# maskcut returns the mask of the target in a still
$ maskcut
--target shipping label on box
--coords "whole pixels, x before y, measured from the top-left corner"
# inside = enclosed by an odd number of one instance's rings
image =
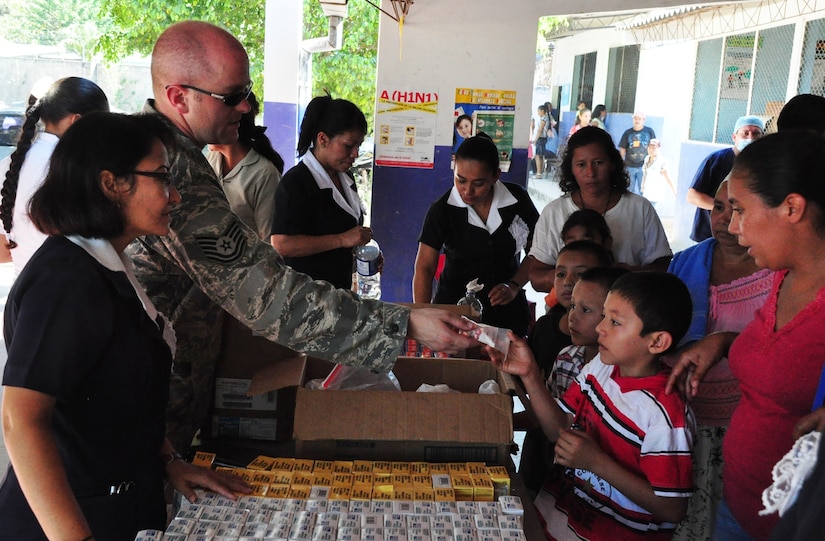
[[[212,419],[212,435],[219,437],[244,438],[272,441],[276,441],[277,427],[277,421],[273,418],[251,418],[231,416],[214,415]]]
[[[248,396],[251,383],[251,379],[241,379],[220,377],[216,379],[215,404],[215,408],[222,409],[257,411],[277,411],[277,391],[271,391],[253,396]]]

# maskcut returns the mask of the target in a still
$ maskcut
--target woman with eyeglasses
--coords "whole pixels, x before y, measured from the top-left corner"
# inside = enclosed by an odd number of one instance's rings
[[[320,96],[310,101],[301,124],[297,151],[303,160],[284,175],[276,192],[271,242],[287,264],[317,280],[324,280],[339,288],[350,289],[352,285],[353,259],[353,247],[365,244],[373,238],[370,228],[363,226],[365,213],[352,176],[348,172],[352,166],[367,132],[366,118],[356,105],[346,100]]]
[[[0,250],[11,250],[5,256],[4,261],[13,260],[16,276],[47,237],[32,224],[28,216],[27,205],[32,195],[42,183],[47,171],[51,154],[59,139],[69,126],[82,116],[95,111],[110,111],[106,95],[98,85],[87,79],[76,77],[66,77],[53,83],[45,94],[28,108],[17,147],[12,154],[0,163],[0,178],[4,179],[1,192],[0,215],[5,233],[0,240]],[[42,131],[37,130],[39,125],[43,127]]]
[[[174,137],[155,115],[132,116],[95,112],[76,121],[56,145],[46,179],[30,202],[32,224],[49,236],[15,281],[6,304],[4,333],[9,355],[3,377],[2,426],[11,465],[0,488],[0,540],[132,540],[142,529],[164,529],[167,520],[162,478],[193,501],[195,485],[205,487],[234,499],[233,492],[250,490],[240,479],[185,463],[165,437],[165,414],[171,361],[175,345],[174,332],[140,287],[124,249],[136,236],[168,234],[173,208],[181,199],[172,182],[167,149]]]

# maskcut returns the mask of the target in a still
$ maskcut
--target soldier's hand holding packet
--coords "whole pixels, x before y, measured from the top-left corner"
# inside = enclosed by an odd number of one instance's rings
[[[510,341],[507,335],[509,330],[471,321],[470,318],[462,317],[472,324],[473,328],[468,331],[459,331],[459,334],[463,334],[472,338],[501,352],[506,357],[507,353],[509,349]]]

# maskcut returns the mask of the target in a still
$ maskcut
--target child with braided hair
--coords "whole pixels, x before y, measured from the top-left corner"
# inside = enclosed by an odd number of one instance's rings
[[[104,92],[98,85],[87,79],[76,77],[67,77],[55,81],[44,95],[28,108],[18,144],[14,152],[0,163],[0,178],[4,178],[1,191],[0,215],[5,233],[0,240],[3,246],[10,250],[16,277],[29,259],[47,237],[33,226],[28,216],[28,201],[45,178],[52,152],[62,134],[80,117],[95,111],[109,111],[109,104]],[[37,129],[40,122],[43,128],[41,132]]]

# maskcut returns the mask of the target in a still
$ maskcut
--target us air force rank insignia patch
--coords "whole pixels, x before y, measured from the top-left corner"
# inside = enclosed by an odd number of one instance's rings
[[[223,264],[230,264],[238,260],[243,256],[246,246],[246,242],[241,228],[238,221],[234,221],[222,235],[200,235],[195,237],[198,244],[201,250],[207,259]]]

